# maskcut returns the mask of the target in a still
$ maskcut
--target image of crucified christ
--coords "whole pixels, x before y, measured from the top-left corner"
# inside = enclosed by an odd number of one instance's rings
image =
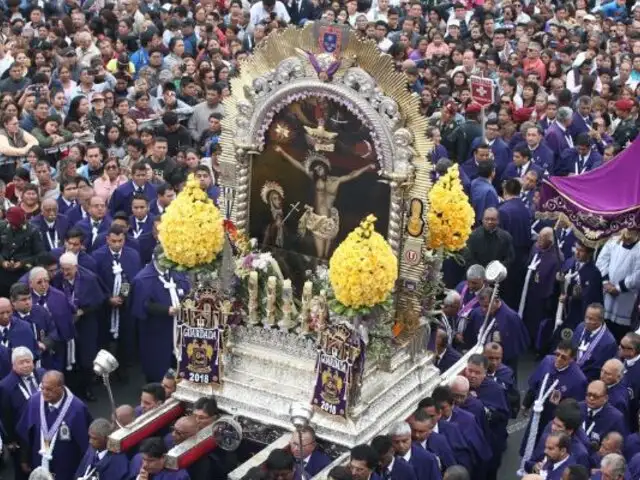
[[[306,205],[304,213],[300,219],[298,228],[303,235],[308,229],[313,235],[317,258],[328,259],[332,243],[339,231],[339,212],[334,206],[341,185],[357,178],[368,171],[375,171],[377,168],[376,164],[372,163],[340,177],[330,175],[330,165],[328,159],[319,156],[317,161],[312,161],[308,168],[278,145],[273,149],[293,166],[305,174],[314,184],[315,195],[314,206]]]

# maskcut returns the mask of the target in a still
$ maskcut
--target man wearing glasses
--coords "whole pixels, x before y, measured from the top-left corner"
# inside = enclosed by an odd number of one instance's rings
[[[318,449],[316,440],[315,431],[310,427],[305,427],[302,431],[301,439],[297,431],[292,433],[291,438],[289,443],[291,451],[296,458],[302,458],[305,471],[311,479],[331,463],[330,457]],[[299,443],[302,439],[302,444]]]
[[[549,395],[540,418],[539,426],[547,425],[552,420],[557,406],[562,399],[571,398],[582,402],[587,385],[587,379],[575,361],[576,351],[569,340],[562,340],[558,345],[553,355],[547,355],[539,364],[537,368],[530,377],[528,382],[529,388],[523,400],[522,410],[526,414],[540,394],[541,389],[544,379],[548,374],[547,389],[557,378],[558,382],[553,392]],[[527,438],[528,434],[526,432],[523,439]],[[542,428],[537,434],[540,435]]]
[[[590,383],[587,389],[586,400],[579,403],[583,420],[582,427],[591,445],[593,451],[597,451],[602,440],[605,436],[611,432],[619,432],[624,438],[627,434],[628,428],[623,414],[609,403],[608,393],[606,384],[602,380],[597,380]]]

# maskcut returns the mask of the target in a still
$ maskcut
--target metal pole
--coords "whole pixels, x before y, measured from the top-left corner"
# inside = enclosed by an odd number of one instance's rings
[[[296,461],[297,465],[297,468],[299,472],[299,476],[295,476],[301,480],[305,480],[306,476],[304,471],[304,467],[303,448],[303,443],[302,428],[297,428],[299,445],[298,449],[298,453]]]

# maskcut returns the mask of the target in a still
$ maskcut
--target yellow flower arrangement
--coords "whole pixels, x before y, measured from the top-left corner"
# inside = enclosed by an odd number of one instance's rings
[[[397,259],[387,241],[373,229],[376,218],[370,214],[336,249],[329,262],[329,278],[335,298],[342,306],[348,309],[355,310],[371,308],[388,300],[393,289],[398,275],[398,264]]]
[[[475,215],[461,184],[457,165],[453,165],[448,170],[436,183],[428,194],[429,203],[428,220],[428,249],[443,249],[450,252],[460,251],[465,245],[473,227]]]
[[[213,202],[201,188],[197,179],[191,173],[183,190],[169,206],[163,215],[159,228],[159,239],[168,260],[182,267],[192,268],[211,263],[222,250],[224,243],[224,235],[223,220],[220,212]]]

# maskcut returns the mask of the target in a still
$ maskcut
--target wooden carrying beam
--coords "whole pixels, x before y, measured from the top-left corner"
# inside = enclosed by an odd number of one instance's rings
[[[201,457],[208,454],[215,449],[217,445],[213,435],[212,424],[201,430],[193,437],[172,448],[166,455],[166,461],[165,465],[167,469],[174,470],[185,469],[191,465]]]
[[[173,399],[169,399],[162,405],[136,418],[134,422],[123,428],[118,429],[109,436],[107,448],[111,451],[117,453],[125,452],[137,445],[143,440],[152,436],[161,429],[170,425],[185,412],[185,406],[179,400]]]

